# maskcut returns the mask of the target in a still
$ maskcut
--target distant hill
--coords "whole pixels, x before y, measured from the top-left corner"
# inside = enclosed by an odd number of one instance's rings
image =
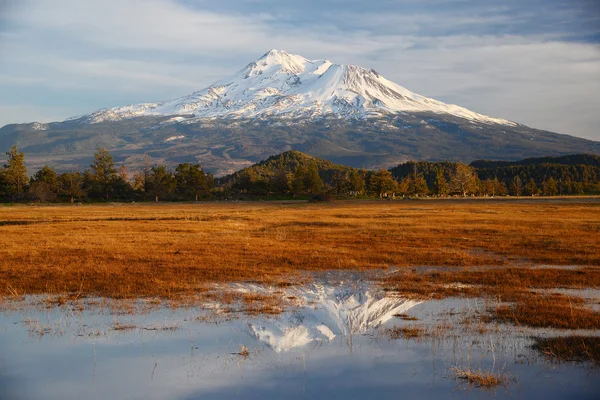
[[[309,155],[298,151],[291,150],[280,154],[272,156],[267,159],[229,175],[216,180],[219,185],[239,183],[245,176],[251,175],[255,180],[268,180],[275,176],[278,172],[283,171],[293,174],[299,168],[306,168],[315,165],[319,172],[320,177],[327,184],[331,183],[333,177],[336,172],[349,172],[357,170],[356,168],[333,163],[327,160],[315,157]]]
[[[600,156],[592,154],[573,154],[559,157],[546,157],[528,158],[517,161],[501,161],[479,160],[474,161],[470,165],[479,169],[487,169],[500,168],[514,166],[527,166],[548,164],[563,165],[577,165],[600,166]]]

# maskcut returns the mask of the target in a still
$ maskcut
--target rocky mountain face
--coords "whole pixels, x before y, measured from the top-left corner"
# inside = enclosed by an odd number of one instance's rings
[[[431,160],[471,161],[476,159],[509,160],[529,157],[578,153],[600,153],[600,143],[530,128],[514,122],[482,115],[458,106],[446,104],[414,93],[386,79],[375,71],[356,66],[335,64],[327,60],[312,60],[273,49],[234,75],[204,89],[174,100],[112,108],[58,122],[8,125],[0,129],[0,151],[5,151],[15,143],[25,154],[32,169],[48,164],[60,170],[82,169],[88,166],[97,147],[107,147],[117,160],[135,170],[147,153],[155,162],[173,165],[183,162],[200,162],[207,170],[219,175],[230,173],[272,155],[293,149],[355,167],[384,168],[412,159]]]

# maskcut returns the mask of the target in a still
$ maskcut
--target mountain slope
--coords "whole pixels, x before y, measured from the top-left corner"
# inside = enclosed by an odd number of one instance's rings
[[[454,105],[450,105],[418,95],[386,79],[374,70],[368,70],[359,66],[334,64],[327,60],[311,60],[279,50],[272,50],[232,76],[193,94],[171,101],[133,105],[102,110],[77,119],[91,124],[109,120],[113,121],[142,116],[181,116],[174,120],[179,122],[188,119],[213,117],[222,118],[270,118],[274,117],[295,118],[316,118],[331,114],[346,118],[378,117],[386,114],[402,112],[430,112],[447,114],[474,121],[515,126],[513,122],[485,116]]]
[[[60,122],[7,125],[0,129],[0,151],[5,152],[14,144],[24,151],[31,171],[48,163],[61,171],[88,167],[98,146],[108,148],[119,163],[124,163],[132,170],[140,168],[147,153],[155,162],[173,166],[182,162],[198,162],[217,176],[229,174],[275,154],[293,149],[353,167],[384,168],[410,160],[445,160],[470,162],[477,159],[508,160],[579,153],[600,154],[600,143],[565,135],[533,129],[520,124],[479,114],[457,106],[445,104],[416,94],[386,79],[376,72],[355,66],[333,64],[327,60],[313,61],[281,51],[272,50],[234,75],[190,95],[175,100],[113,108]]]

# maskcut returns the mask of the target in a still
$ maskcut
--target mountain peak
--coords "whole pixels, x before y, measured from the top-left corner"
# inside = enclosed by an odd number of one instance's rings
[[[264,58],[270,56],[286,55],[290,55],[289,53],[284,50],[281,50],[273,48],[264,54],[261,58]]]
[[[239,72],[191,95],[170,101],[134,105],[99,111],[82,118],[83,122],[94,123],[108,120],[112,121],[148,115],[173,116],[173,122],[179,122],[183,119],[220,118],[231,119],[250,118],[273,119],[315,119],[329,115],[346,119],[367,119],[408,112],[445,114],[479,123],[508,125],[515,126],[512,122],[485,116],[458,106],[446,104],[414,93],[399,85],[386,79],[378,73],[360,66],[335,64],[327,60],[312,60],[278,49],[271,49]]]
[[[307,59],[298,55],[291,54],[283,50],[271,49],[253,63],[249,64],[249,74],[259,74],[257,75],[263,74],[266,70],[273,69],[290,74],[301,74],[304,70],[306,64],[311,62]]]

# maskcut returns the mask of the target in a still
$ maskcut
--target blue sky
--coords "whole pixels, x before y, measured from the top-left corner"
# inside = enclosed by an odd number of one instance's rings
[[[600,3],[596,0],[531,0],[527,1],[449,0],[398,0],[394,1],[314,0],[295,1],[273,0],[219,1],[179,0],[0,0],[0,126],[8,123],[58,120],[102,108],[133,103],[164,100],[191,93],[233,73],[273,47],[314,59],[326,58],[337,63],[356,64],[375,69],[383,75],[414,92],[465,107],[488,115],[510,119],[533,127],[600,140]]]

